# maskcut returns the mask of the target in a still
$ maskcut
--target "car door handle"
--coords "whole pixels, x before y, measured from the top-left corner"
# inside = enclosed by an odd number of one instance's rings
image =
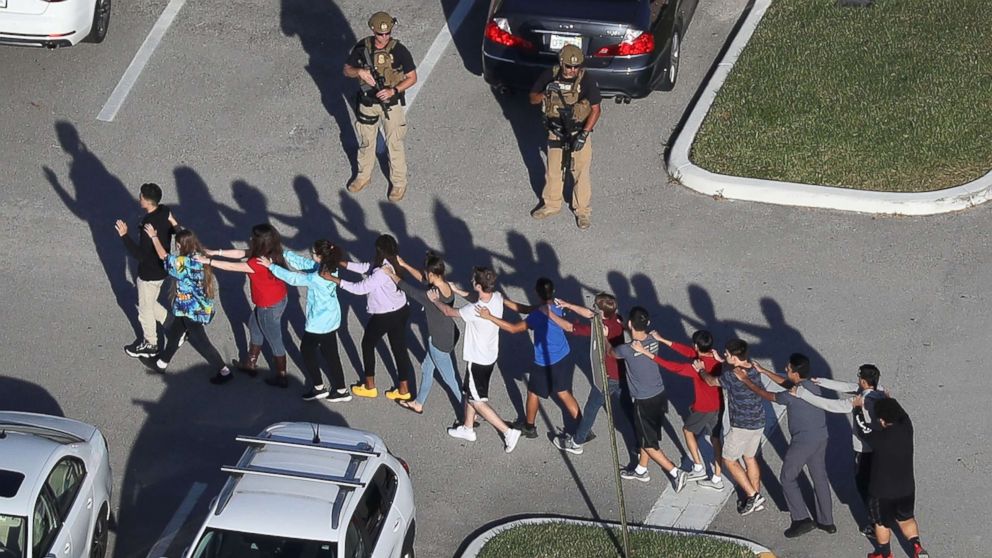
[[[401,519],[396,519],[396,520],[393,527],[393,532],[397,532],[398,531],[400,527],[402,522]]]
[[[71,544],[67,542],[65,545],[64,549],[64,553],[67,554],[69,554],[71,549]]]
[[[91,509],[92,507],[93,500],[92,498],[88,498],[86,502],[86,507],[87,509]]]

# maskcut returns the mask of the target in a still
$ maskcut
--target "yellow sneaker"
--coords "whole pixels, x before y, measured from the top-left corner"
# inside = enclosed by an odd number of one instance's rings
[[[400,393],[397,389],[392,389],[385,392],[386,397],[391,400],[396,400],[407,401],[411,399],[411,395],[409,392],[405,394]]]
[[[378,392],[377,388],[372,388],[370,389],[361,384],[351,386],[351,390],[354,395],[360,397],[371,398],[375,398],[378,396]]]

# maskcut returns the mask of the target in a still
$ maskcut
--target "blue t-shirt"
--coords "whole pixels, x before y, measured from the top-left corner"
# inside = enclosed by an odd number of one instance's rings
[[[764,400],[737,378],[732,370],[726,370],[719,377],[720,384],[724,389],[725,396],[728,400],[730,415],[730,423],[732,427],[750,430],[764,429],[765,424],[765,413]],[[747,376],[754,383],[760,386],[761,382],[759,372],[753,367],[747,370]]]
[[[533,330],[534,360],[536,364],[543,366],[555,364],[569,354],[570,349],[564,331],[539,309],[529,314],[525,320],[529,329]],[[552,305],[550,310],[559,316],[563,315],[562,309]]]

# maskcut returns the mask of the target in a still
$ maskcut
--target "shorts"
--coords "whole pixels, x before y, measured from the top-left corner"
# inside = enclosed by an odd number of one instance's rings
[[[898,522],[907,521],[914,518],[915,514],[915,492],[903,497],[895,499],[870,497],[868,501],[868,512],[870,520],[875,524],[882,525],[886,525],[891,524],[893,520]]]
[[[553,364],[544,365],[535,364],[535,369],[530,373],[527,385],[528,391],[542,398],[547,398],[553,394],[572,390],[572,382],[574,367],[563,360]]]
[[[664,392],[647,399],[634,399],[634,423],[640,449],[660,449],[660,439],[668,404],[666,394]]]
[[[495,363],[485,365],[468,362],[466,368],[466,373],[463,385],[463,392],[467,397],[469,401],[481,402],[485,402],[489,399],[488,395],[490,379],[495,367]]]
[[[763,434],[763,429],[756,429],[752,430],[734,427],[732,427],[723,439],[722,457],[727,460],[731,461],[735,461],[743,457],[754,457],[759,449]]]
[[[697,436],[708,435],[719,438],[722,429],[720,413],[718,411],[710,412],[702,412],[692,411],[685,421],[683,426],[685,430]]]

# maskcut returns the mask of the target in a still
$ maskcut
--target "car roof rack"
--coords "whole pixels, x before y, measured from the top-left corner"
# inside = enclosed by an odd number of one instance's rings
[[[371,457],[377,457],[381,454],[365,441],[353,445],[321,441],[313,442],[277,435],[269,435],[268,437],[250,436],[236,436],[236,441],[248,444],[250,448],[234,466],[222,466],[221,471],[232,475],[222,490],[215,513],[220,515],[232,496],[238,481],[246,475],[264,476],[333,484],[339,487],[332,508],[332,529],[337,529],[340,523],[340,518],[347,495],[359,488],[364,488],[366,484],[357,475],[359,465]],[[291,447],[351,455],[344,476],[309,473],[255,465],[250,464],[258,451],[268,446]]]

